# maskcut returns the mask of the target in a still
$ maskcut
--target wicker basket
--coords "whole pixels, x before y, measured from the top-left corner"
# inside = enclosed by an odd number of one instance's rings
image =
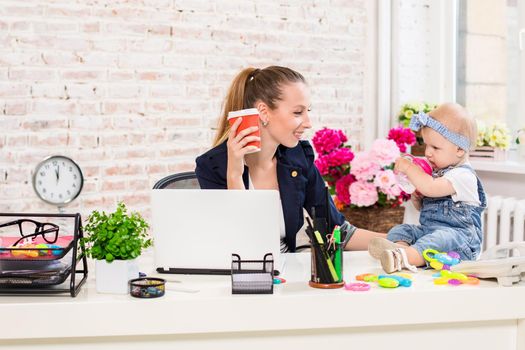
[[[341,211],[349,222],[356,227],[378,232],[386,233],[393,227],[402,223],[403,222],[405,207],[399,207],[389,208],[387,207],[367,207],[363,208],[346,208]]]

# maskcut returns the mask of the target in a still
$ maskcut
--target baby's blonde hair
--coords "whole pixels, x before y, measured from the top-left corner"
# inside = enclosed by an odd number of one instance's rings
[[[475,121],[468,113],[464,107],[456,103],[445,103],[440,105],[435,109],[428,113],[433,118],[438,121],[451,131],[464,136],[470,141],[471,148],[475,147],[477,136],[477,126]]]

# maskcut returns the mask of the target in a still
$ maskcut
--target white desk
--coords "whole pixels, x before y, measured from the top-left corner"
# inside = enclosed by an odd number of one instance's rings
[[[369,292],[350,292],[343,289],[331,290],[319,290],[308,287],[310,265],[308,253],[287,255],[283,277],[287,279],[287,284],[275,285],[274,295],[231,295],[230,278],[226,276],[170,276],[182,280],[181,287],[201,289],[195,294],[168,291],[164,297],[150,300],[138,299],[127,296],[96,294],[93,272],[77,298],[64,296],[21,297],[0,296],[0,347],[11,349],[90,349],[94,348],[129,349],[321,349],[331,347],[378,349],[525,349],[525,284],[512,287],[498,287],[496,282],[484,281],[478,286],[435,286],[432,282],[431,271],[423,271],[415,275],[414,284],[411,288],[383,289],[375,285]],[[347,281],[362,273],[380,273],[379,264],[364,252],[351,252],[344,255],[344,276]]]

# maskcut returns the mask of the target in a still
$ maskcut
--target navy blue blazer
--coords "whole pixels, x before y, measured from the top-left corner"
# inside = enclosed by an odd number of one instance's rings
[[[313,218],[312,208],[315,208],[315,212],[318,217],[326,217],[326,196],[325,183],[314,163],[314,151],[308,141],[301,141],[296,147],[290,148],[280,145],[276,151],[277,165],[277,175],[280,194],[285,223],[285,241],[292,252],[296,250],[296,234],[303,225],[304,221],[303,209],[304,207]],[[227,189],[227,148],[226,141],[196,158],[196,170],[195,171],[200,185],[202,189]],[[345,220],[344,216],[337,210],[331,198],[329,198],[329,211],[331,226],[328,230],[332,231],[334,225],[342,225]],[[243,181],[246,189],[249,189],[249,177],[248,167],[244,166]]]

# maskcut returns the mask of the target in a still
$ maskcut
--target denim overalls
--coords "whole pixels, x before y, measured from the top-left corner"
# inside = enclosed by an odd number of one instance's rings
[[[487,204],[482,184],[472,168],[466,164],[459,167],[467,168],[476,175],[480,207],[460,202],[454,202],[450,196],[436,198],[424,197],[422,201],[422,206],[420,216],[420,225],[401,224],[393,228],[388,232],[387,239],[394,242],[399,241],[407,242],[421,254],[426,249],[431,248],[443,252],[457,251],[462,260],[475,260],[480,252],[482,241],[481,215]],[[447,168],[432,176],[439,177],[453,168]]]

